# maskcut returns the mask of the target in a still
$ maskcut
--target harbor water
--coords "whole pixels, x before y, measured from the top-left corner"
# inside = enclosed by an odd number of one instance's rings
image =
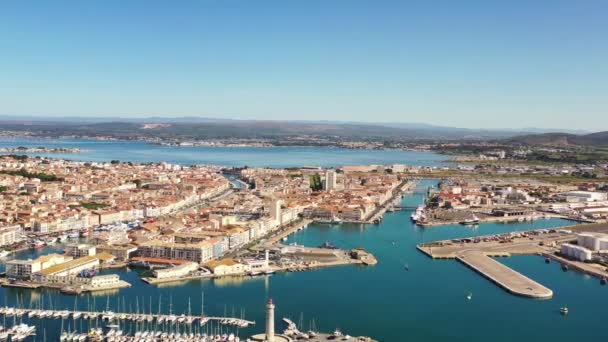
[[[608,337],[608,333],[598,328],[605,319],[603,312],[608,303],[607,286],[601,286],[598,280],[573,271],[563,272],[556,263],[545,264],[540,256],[518,256],[499,260],[554,290],[554,298],[547,300],[534,300],[511,295],[457,262],[449,260],[433,260],[414,249],[417,242],[570,225],[574,222],[558,219],[543,219],[531,222],[505,224],[501,223],[484,223],[475,230],[459,225],[420,228],[409,222],[410,211],[398,211],[386,215],[382,223],[376,225],[324,224],[313,225],[290,236],[287,242],[313,246],[329,241],[341,248],[364,247],[376,256],[379,262],[375,267],[346,266],[260,277],[237,277],[212,280],[196,280],[157,286],[148,285],[139,280],[141,273],[136,270],[112,270],[134,286],[127,289],[76,297],[64,295],[54,290],[0,289],[1,298],[10,305],[29,306],[71,310],[75,306],[82,310],[95,306],[99,312],[108,309],[115,311],[120,307],[132,312],[136,310],[157,313],[160,305],[161,313],[188,313],[189,301],[192,314],[200,314],[202,295],[204,291],[204,310],[207,315],[244,317],[257,323],[254,327],[231,331],[245,337],[264,329],[264,304],[269,297],[277,304],[277,326],[279,317],[289,317],[305,329],[314,325],[318,330],[330,332],[337,328],[352,335],[369,335],[380,341],[484,341],[543,340],[566,341],[575,338],[591,338]],[[43,330],[48,341],[56,339],[62,326],[59,320],[35,321],[39,329],[35,340],[43,341]],[[403,199],[403,205],[416,205],[423,201],[425,188],[432,181],[423,181],[416,191]],[[64,329],[86,330],[87,322],[68,320],[63,322]],[[21,258],[62,250],[58,245],[39,252],[24,251],[17,256]],[[571,313],[567,316],[559,315],[559,307],[569,306]],[[133,332],[134,327],[123,325],[124,330]],[[466,300],[467,293],[472,293],[472,300]],[[203,329],[220,329],[213,325]],[[7,318],[10,326],[13,318]]]

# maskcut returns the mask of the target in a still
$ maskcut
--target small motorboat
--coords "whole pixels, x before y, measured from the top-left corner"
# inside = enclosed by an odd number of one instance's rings
[[[477,216],[473,215],[472,217],[464,220],[460,222],[459,223],[463,225],[471,226],[474,225],[478,225],[480,222],[479,218]]]
[[[560,313],[563,315],[565,315],[569,313],[569,311],[567,307],[564,307],[560,308]]]
[[[472,294],[470,291],[467,296],[466,295],[467,300],[471,300],[472,298]]]
[[[46,245],[45,241],[37,240],[33,243],[33,247],[36,249],[41,249],[45,247]]]

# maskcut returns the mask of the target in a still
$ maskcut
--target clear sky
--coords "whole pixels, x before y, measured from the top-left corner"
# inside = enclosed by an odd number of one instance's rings
[[[604,0],[469,0],[422,1],[344,0],[241,0],[153,1],[106,0],[46,1],[8,0],[0,2],[0,115],[97,116],[194,116],[253,119],[288,119],[420,122],[463,127],[546,127],[608,130],[608,1]]]

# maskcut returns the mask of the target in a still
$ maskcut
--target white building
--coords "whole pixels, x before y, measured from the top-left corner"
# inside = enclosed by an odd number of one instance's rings
[[[31,275],[41,271],[74,259],[70,256],[57,254],[52,254],[44,255],[32,260],[24,260],[14,259],[6,262],[6,273],[9,278],[25,279],[29,279]]]
[[[330,192],[336,189],[337,184],[336,177],[336,172],[333,170],[327,170],[325,174],[325,191]]]
[[[85,256],[94,256],[96,253],[96,247],[91,245],[85,244],[70,244],[65,247],[64,252],[67,255],[77,258]]]
[[[20,225],[16,224],[17,225],[6,226],[0,228],[0,246],[8,246],[23,240],[22,235],[22,230]]]
[[[194,262],[187,262],[170,268],[160,269],[154,270],[154,276],[159,279],[174,278],[185,276],[192,272],[197,270],[199,268],[199,264]]]
[[[578,245],[586,248],[592,251],[608,250],[608,234],[596,233],[582,233],[577,235],[577,241]]]
[[[606,201],[608,198],[608,193],[604,192],[580,191],[568,191],[560,196],[568,202],[591,202]]]
[[[591,260],[592,256],[592,252],[588,249],[577,245],[567,244],[563,244],[561,247],[561,254],[567,257],[578,261],[582,261]]]
[[[271,206],[270,211],[270,215],[272,219],[276,221],[280,226],[282,217],[281,208],[283,203],[282,200],[278,199],[274,199]]]
[[[250,268],[246,265],[242,264],[238,262],[233,259],[224,259],[220,260],[213,260],[204,265],[216,275],[221,276],[226,275],[243,274],[250,271]]]

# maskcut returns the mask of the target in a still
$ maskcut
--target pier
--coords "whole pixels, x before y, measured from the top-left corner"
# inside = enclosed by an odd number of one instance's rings
[[[551,290],[506,266],[478,251],[466,251],[459,255],[456,259],[482,275],[504,289],[511,293],[522,296],[534,298],[551,298],[553,294]]]
[[[604,280],[608,274],[603,268],[598,268],[582,262],[570,260],[555,255],[562,243],[576,241],[576,232],[608,232],[608,224],[582,224],[557,228],[526,231],[431,242],[417,245],[417,249],[433,259],[456,259],[512,294],[535,298],[549,298],[553,295],[551,290],[502,264],[490,257],[508,257],[515,254],[524,255],[541,255],[572,267],[580,271]]]

